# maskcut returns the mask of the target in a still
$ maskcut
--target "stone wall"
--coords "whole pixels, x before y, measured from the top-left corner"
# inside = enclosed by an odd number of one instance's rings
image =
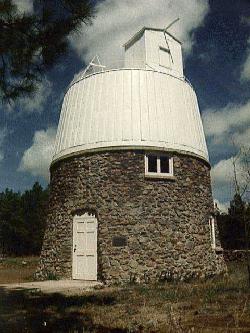
[[[88,154],[74,157],[57,162],[51,169],[51,193],[47,227],[37,277],[46,278],[48,274],[55,274],[61,278],[72,278],[72,225],[73,217],[77,211],[95,213],[98,220],[98,279],[105,282],[127,282],[131,280],[147,281],[166,277],[186,279],[193,277],[206,277],[222,272],[225,268],[222,257],[217,255],[211,248],[208,218],[213,209],[210,180],[209,166],[203,161],[196,158],[178,154],[170,154],[174,159],[174,171],[175,179],[151,179],[145,178],[144,151],[113,151]],[[116,236],[127,236],[127,246],[121,247],[112,247],[112,239]]]

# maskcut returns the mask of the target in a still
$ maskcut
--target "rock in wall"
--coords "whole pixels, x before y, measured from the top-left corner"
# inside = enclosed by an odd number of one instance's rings
[[[112,151],[106,152],[91,153],[73,157],[59,161],[51,167],[51,190],[47,229],[45,235],[37,277],[44,279],[50,274],[55,274],[61,278],[72,278],[72,225],[74,214],[87,212],[94,213],[98,220],[98,279],[107,283],[135,281],[147,282],[151,280],[168,278],[183,279],[212,276],[226,270],[222,257],[217,255],[211,247],[208,218],[213,211],[213,204],[210,181],[209,165],[195,157],[174,153],[169,154],[174,158],[174,179],[153,179],[145,177],[144,151]],[[118,236],[126,237],[127,246],[118,247],[113,246],[112,240]]]

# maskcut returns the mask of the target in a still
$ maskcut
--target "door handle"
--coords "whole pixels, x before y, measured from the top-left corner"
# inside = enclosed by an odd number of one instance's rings
[[[74,245],[74,253],[76,250],[76,245]]]

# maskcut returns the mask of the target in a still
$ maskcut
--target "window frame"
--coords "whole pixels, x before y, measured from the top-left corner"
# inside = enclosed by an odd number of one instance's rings
[[[170,48],[162,47],[164,46],[159,45],[159,64],[160,66],[165,68],[169,69],[173,68],[171,66],[171,55]],[[162,60],[161,62],[162,59],[161,54],[162,56],[161,52],[166,52],[164,53],[169,55],[169,65],[164,64]]]
[[[168,154],[150,153],[145,153],[145,177],[156,178],[163,178],[174,179],[174,168],[173,157],[166,155]],[[157,172],[149,172],[148,169],[148,160],[150,156],[153,156],[157,158]],[[162,173],[161,170],[161,157],[168,157],[169,161],[169,173]]]

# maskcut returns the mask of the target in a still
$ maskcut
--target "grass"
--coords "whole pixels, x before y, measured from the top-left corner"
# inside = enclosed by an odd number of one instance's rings
[[[8,257],[0,260],[0,282],[1,284],[8,283],[15,283],[32,281],[33,279],[33,275],[38,264],[38,262],[39,258],[34,256],[35,257]]]
[[[246,267],[242,264],[234,265],[230,267],[228,276],[218,277],[205,281],[182,283],[161,283],[153,285],[129,285],[123,288],[111,287],[89,292],[83,291],[76,294],[44,294],[33,291],[8,291],[4,288],[0,289],[0,332],[80,332],[111,332],[116,333],[159,332],[187,333],[196,332],[250,332],[250,288],[248,287]]]

